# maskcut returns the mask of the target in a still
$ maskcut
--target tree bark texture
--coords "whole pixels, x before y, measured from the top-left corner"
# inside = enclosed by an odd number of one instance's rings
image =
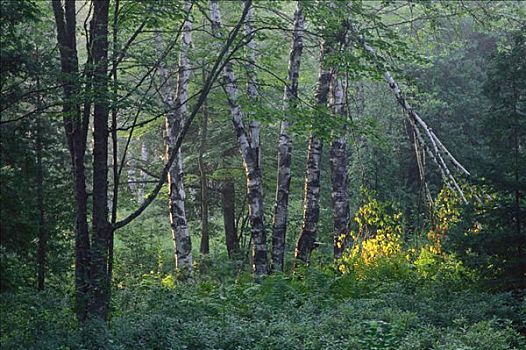
[[[44,172],[42,160],[43,155],[42,128],[40,116],[37,119],[35,148],[37,164],[36,165],[36,183],[37,205],[39,215],[38,228],[37,264],[37,289],[41,291],[45,288],[46,257],[47,251],[47,233],[45,225],[44,181]]]
[[[254,7],[250,5],[244,25],[245,33],[248,39],[247,45],[247,62],[245,66],[247,73],[247,94],[252,104],[253,103],[257,103],[258,91],[257,87],[256,64],[256,42],[254,37],[255,33],[253,29],[253,23],[255,19],[254,12]],[[258,167],[261,167],[261,161],[260,122],[254,119],[254,112],[249,110],[247,116],[250,121],[249,124],[249,138],[252,149],[254,150]]]
[[[334,138],[331,144],[330,155],[332,191],[331,195],[333,210],[334,236],[334,258],[340,258],[345,248],[346,239],[348,235],[350,217],[349,212],[348,183],[347,167],[348,165],[348,156],[347,143],[345,135],[339,135]],[[346,117],[343,86],[341,80],[334,78],[331,85],[331,102],[332,112],[345,118]]]
[[[247,181],[247,190],[251,228],[253,269],[256,275],[264,275],[268,274],[266,239],[266,235],[264,226],[263,197],[263,189],[261,169],[258,163],[258,157],[257,150],[253,146],[253,142],[244,125],[244,117],[239,104],[237,100],[238,90],[233,70],[232,62],[228,62],[225,66],[223,73],[225,88],[231,112],[232,121],[237,137],[241,153]],[[215,35],[219,35],[219,30],[221,26],[218,2],[211,0],[211,13],[212,25]]]
[[[221,191],[223,214],[224,224],[226,243],[227,250],[229,258],[232,259],[240,253],[240,249],[238,237],[236,228],[235,209],[235,187],[234,182],[230,181],[225,181],[222,186]]]
[[[91,283],[92,293],[88,307],[89,316],[97,317],[106,320],[108,316],[110,279],[108,275],[108,257],[110,240],[113,228],[109,221],[108,196],[108,140],[109,136],[108,127],[109,112],[108,93],[108,22],[109,0],[93,2],[93,17],[90,24],[93,37],[91,53],[93,58],[94,67],[93,84],[94,91],[93,138],[93,211],[92,219],[93,229],[91,256]]]
[[[285,242],[288,216],[288,207],[291,175],[292,149],[292,140],[288,131],[290,124],[288,113],[289,108],[294,108],[298,95],[298,87],[300,64],[303,47],[304,25],[304,17],[300,2],[298,2],[294,15],[294,28],[292,45],[289,57],[287,84],[285,87],[283,101],[284,117],[281,123],[278,145],[278,166],[272,236],[272,271],[283,271],[284,263]]]
[[[57,40],[60,54],[61,68],[61,82],[63,86],[64,97],[62,109],[66,139],[71,158],[74,189],[76,220],[75,225],[75,309],[77,317],[81,323],[87,319],[87,307],[89,296],[90,277],[89,273],[90,261],[90,246],[87,216],[87,196],[84,160],[85,156],[88,119],[81,116],[80,101],[80,82],[76,42],[76,10],[74,1],[67,1],[64,7],[61,0],[53,0],[52,5],[57,31]]]
[[[188,57],[188,53],[192,40],[191,32],[192,28],[192,21],[188,16],[183,25],[181,50],[179,54],[177,81],[177,89],[175,101],[170,82],[170,74],[165,64],[160,63],[159,70],[163,83],[161,91],[164,103],[168,111],[166,115],[166,136],[165,140],[167,159],[172,152],[185,120],[187,112],[188,86],[190,78],[191,69]],[[187,223],[185,206],[184,202],[186,196],[183,182],[184,170],[182,154],[180,147],[174,162],[168,174],[169,192],[169,203],[170,219],[175,248],[176,268],[188,272],[192,272],[192,245]],[[186,1],[184,7],[186,13],[191,11],[191,2]],[[157,35],[160,47],[162,47],[161,35]]]
[[[320,168],[323,143],[314,133],[311,133],[309,140],[307,163],[304,192],[304,200],[303,223],[300,236],[296,246],[295,258],[305,263],[309,263],[311,252],[316,246],[316,227],[319,219],[320,181]],[[318,107],[323,108],[327,106],[331,76],[330,71],[325,68],[323,62],[328,49],[324,42],[321,47],[320,62],[320,70],[315,95],[316,103]]]
[[[209,224],[208,226],[209,206],[208,185],[207,172],[204,161],[204,155],[207,146],[208,128],[208,107],[205,100],[202,107],[202,123],[200,133],[200,144],[198,158],[198,163],[200,175],[201,195],[201,231],[200,254],[209,254]],[[203,78],[205,77],[205,73],[203,71]]]
[[[128,178],[128,184],[130,192],[136,197],[137,197],[137,188],[138,190],[136,173],[137,171],[135,161],[134,159],[130,159],[128,162],[128,172],[127,170]]]

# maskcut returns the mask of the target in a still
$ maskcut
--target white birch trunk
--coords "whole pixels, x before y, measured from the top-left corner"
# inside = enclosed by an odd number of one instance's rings
[[[416,129],[421,128],[427,136],[432,148],[425,147],[424,140],[421,136],[419,140],[428,151],[432,159],[439,168],[443,179],[448,187],[452,184],[462,199],[464,203],[468,202],[463,192],[458,183],[450,171],[442,156],[442,154],[461,172],[468,176],[471,174],[464,168],[441,142],[432,130],[406,100],[399,86],[387,69],[384,73],[384,78],[387,82],[397,101],[407,114],[407,116],[417,135],[421,132]],[[378,59],[375,49],[366,42],[363,37],[359,37],[360,42],[365,51],[370,54],[373,58]]]
[[[256,75],[256,42],[253,36],[254,36],[253,23],[255,18],[254,13],[254,8],[251,6],[248,11],[246,18],[246,22],[244,24],[245,34],[250,40],[247,44],[247,62],[246,66],[247,74],[247,94],[249,98],[253,103],[257,103],[258,93]],[[250,121],[249,124],[249,135],[252,149],[255,151],[257,160],[258,167],[261,167],[261,150],[260,135],[260,122],[254,119],[254,112],[250,110],[247,114]]]
[[[330,152],[331,176],[332,190],[331,195],[333,210],[334,236],[334,258],[340,258],[345,248],[345,242],[348,235],[349,223],[350,218],[349,211],[348,184],[347,165],[348,167],[348,156],[347,143],[345,135],[340,134],[333,139]],[[333,79],[331,86],[331,99],[330,103],[333,113],[345,118],[344,93],[342,83],[340,79]]]
[[[272,269],[275,271],[283,271],[284,262],[285,242],[288,214],[288,206],[291,174],[292,140],[288,132],[290,126],[290,122],[287,113],[289,108],[294,108],[297,99],[299,74],[301,58],[303,47],[304,25],[304,17],[300,3],[298,1],[294,16],[294,28],[292,45],[289,57],[287,84],[285,87],[283,101],[284,117],[281,123],[278,145],[278,169],[276,187],[275,204],[273,220],[272,245]]]
[[[303,223],[300,236],[296,246],[295,258],[309,264],[311,252],[316,246],[316,227],[319,220],[319,212],[321,160],[322,150],[323,145],[321,140],[312,132],[309,141],[306,176],[305,178],[304,201]],[[320,57],[320,71],[316,90],[315,99],[318,106],[322,108],[326,106],[328,101],[329,85],[331,78],[331,72],[325,68],[323,63],[325,55],[329,49],[323,42]]]
[[[247,189],[252,239],[252,248],[253,270],[258,275],[265,275],[268,273],[266,240],[266,235],[264,227],[263,189],[261,169],[258,163],[258,157],[257,150],[253,146],[253,142],[244,125],[244,117],[237,99],[238,91],[232,65],[229,61],[225,66],[223,73],[226,92],[230,108],[232,121],[237,137],[247,180]],[[212,0],[210,3],[211,10],[212,28],[216,36],[220,35],[219,31],[221,26],[219,6],[217,1]]]
[[[128,160],[128,172],[127,170],[128,178],[128,185],[131,193],[135,196],[137,196],[137,180],[136,173],[135,160],[131,158],[129,162]]]
[[[191,69],[188,57],[188,53],[192,40],[191,32],[192,28],[192,22],[189,16],[183,25],[182,38],[182,43],[179,55],[177,82],[177,91],[174,99],[169,71],[164,63],[159,64],[159,72],[162,79],[161,95],[167,111],[165,120],[166,130],[165,146],[167,156],[171,154],[179,133],[187,116],[188,85],[190,78]],[[188,272],[192,272],[192,244],[187,224],[185,206],[185,192],[183,180],[184,174],[184,168],[182,155],[180,147],[173,164],[168,173],[170,219],[175,249],[176,268]],[[156,40],[161,52],[163,47],[161,35],[157,34]],[[185,12],[190,12],[192,2],[186,1],[184,6]]]

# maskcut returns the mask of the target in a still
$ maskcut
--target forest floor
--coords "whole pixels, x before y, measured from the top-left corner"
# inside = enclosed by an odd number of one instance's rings
[[[121,283],[113,292],[112,316],[109,327],[99,323],[91,323],[82,328],[78,328],[71,306],[70,292],[51,288],[45,292],[23,291],[3,293],[1,297],[1,349],[7,349],[302,349],[459,349],[485,350],[526,349],[526,340],[519,332],[525,321],[526,307],[509,293],[487,293],[462,281],[379,279],[359,280],[350,276],[312,268],[290,276],[280,274],[271,276],[256,284],[250,274],[240,274],[233,278],[228,269],[218,268],[187,283],[176,283],[172,276],[149,275],[128,283]]]

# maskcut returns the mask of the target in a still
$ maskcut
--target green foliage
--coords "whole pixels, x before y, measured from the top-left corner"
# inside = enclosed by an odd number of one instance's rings
[[[8,251],[6,247],[0,245],[0,290],[4,291],[9,290],[15,290],[21,286],[28,285],[32,278],[33,271],[29,267],[17,253],[12,251]]]
[[[523,291],[487,293],[481,288],[488,285],[500,289],[524,288],[524,221],[524,72],[524,28],[508,36],[506,22],[524,19],[524,7],[518,2],[472,3],[367,1],[303,2],[307,19],[299,86],[299,100],[283,111],[282,98],[290,39],[290,19],[295,3],[278,1],[256,1],[258,99],[250,100],[241,92],[247,75],[243,48],[231,56],[239,88],[239,102],[247,119],[262,121],[262,166],[268,225],[271,221],[275,175],[275,146],[280,122],[285,116],[292,122],[293,150],[285,271],[254,282],[247,256],[233,263],[226,258],[220,196],[221,182],[232,181],[236,189],[236,216],[241,227],[246,210],[245,177],[230,122],[229,107],[218,81],[207,100],[208,137],[204,161],[209,183],[211,255],[201,258],[194,242],[194,277],[183,282],[174,267],[173,246],[166,207],[167,187],[162,190],[158,201],[130,225],[116,232],[111,317],[108,325],[93,320],[79,327],[73,312],[73,222],[70,166],[61,124],[35,113],[43,127],[46,227],[49,233],[46,291],[38,293],[27,287],[34,284],[37,211],[34,195],[35,179],[35,133],[39,125],[25,114],[42,104],[55,106],[60,100],[56,80],[59,67],[51,11],[44,1],[1,1],[2,127],[0,167],[1,192],[0,301],[0,348],[10,349],[523,349],[526,312]],[[161,55],[152,43],[154,32],[161,30],[169,51],[164,59],[167,67],[176,68],[179,30],[184,16],[183,1],[122,1],[117,22],[117,52],[144,22],[143,31],[129,44],[117,71],[119,79],[114,104],[118,106],[119,150],[124,148],[132,120],[145,124],[135,129],[126,159],[154,174],[158,174],[163,164],[163,106],[158,96],[160,84],[155,67]],[[302,222],[303,182],[308,134],[312,132],[327,143],[346,126],[351,153],[349,169],[352,213],[357,213],[349,236],[341,239],[353,243],[335,269],[332,260],[332,230],[328,157],[322,156],[319,242],[310,267],[298,267],[291,273],[293,248]],[[410,136],[396,103],[380,77],[386,68],[405,78],[407,98],[444,142],[481,182],[483,206],[465,206],[448,191],[442,191],[436,169],[427,165],[425,178],[433,195],[438,195],[433,212],[427,214]],[[326,107],[312,107],[318,68],[318,43],[323,36],[333,50],[322,63],[348,75],[349,121],[332,115]],[[202,82],[223,40],[210,38],[206,1],[195,1],[194,5],[194,45],[189,53],[193,74],[190,80],[190,110]],[[196,160],[201,126],[194,123],[184,144],[187,223],[195,243],[199,238],[199,171]],[[242,3],[221,1],[224,37],[238,18]],[[119,218],[130,212],[143,198],[132,199],[121,180]],[[332,36],[348,18],[350,6],[354,28],[346,33],[351,47],[343,48]],[[361,50],[358,39],[361,34],[377,50],[377,62]],[[244,255],[249,249],[249,228],[238,227]],[[141,159],[141,144],[148,145],[149,159]],[[85,45],[79,45],[79,63],[86,59]],[[89,6],[77,6],[79,19],[85,16]],[[355,190],[362,187],[377,193],[375,198]],[[495,30],[490,32],[480,24],[480,18]],[[472,19],[457,16],[473,12]]]
[[[250,275],[243,274],[221,281],[210,275],[199,278],[192,283],[166,287],[160,282],[147,285],[123,287],[114,289],[114,313],[109,327],[93,321],[78,329],[69,305],[69,298],[53,292],[36,295],[30,293],[4,294],[2,300],[1,345],[3,349],[19,348],[38,349],[304,349],[520,349],[525,345],[524,339],[513,329],[513,322],[520,322],[519,305],[507,294],[488,294],[468,288],[461,291],[452,290],[440,282],[432,282],[423,288],[404,281],[392,282],[365,283],[348,275],[336,275],[332,272],[313,269],[306,269],[293,277],[281,274],[272,275],[259,283],[254,283]]]

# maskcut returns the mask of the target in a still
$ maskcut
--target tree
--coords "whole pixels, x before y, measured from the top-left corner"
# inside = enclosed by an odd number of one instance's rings
[[[108,275],[108,269],[111,238],[113,231],[113,227],[109,220],[108,195],[108,149],[109,133],[108,129],[109,113],[108,78],[108,28],[109,0],[104,1],[94,1],[93,6],[93,16],[90,23],[91,33],[91,53],[93,61],[93,130],[93,201],[91,250],[90,282],[91,295],[88,304],[88,318],[97,317],[106,320],[108,316],[110,297],[111,276]]]
[[[465,242],[461,248],[467,249],[466,244],[485,259],[485,265],[496,265],[500,271],[499,276],[506,283],[501,283],[504,288],[516,287],[524,288],[525,254],[526,241],[524,231],[525,206],[526,202],[524,190],[526,186],[526,153],[524,149],[526,142],[526,103],[524,97],[526,93],[526,63],[524,59],[526,52],[524,41],[526,37],[524,30],[510,33],[502,48],[491,57],[487,80],[484,86],[484,91],[491,104],[488,110],[481,117],[481,128],[488,154],[482,160],[485,178],[484,182],[497,192],[496,202],[479,218],[482,224],[482,232],[470,242]],[[492,280],[497,276],[491,276]]]
[[[335,136],[331,144],[330,154],[332,190],[331,195],[333,210],[334,234],[333,250],[335,258],[340,258],[346,246],[345,242],[349,232],[350,218],[348,192],[348,156],[346,135],[338,135],[335,131]],[[331,94],[331,99],[330,103],[334,114],[346,117],[344,97],[344,91],[341,78],[336,77],[332,79]]]
[[[82,322],[88,318],[88,305],[90,286],[89,274],[90,260],[90,242],[89,237],[86,182],[85,167],[84,163],[85,159],[86,143],[90,111],[88,102],[85,106],[84,112],[81,116],[80,78],[76,43],[76,26],[75,3],[71,1],[66,2],[64,8],[61,0],[54,0],[52,4],[57,30],[57,39],[59,46],[64,97],[62,110],[63,110],[64,129],[71,158],[74,187],[76,220],[75,235],[75,254],[76,258],[75,267],[76,305],[77,318]],[[91,61],[91,57],[87,60]]]
[[[190,78],[191,68],[188,56],[188,51],[192,44],[192,38],[191,34],[192,22],[189,14],[183,23],[182,46],[179,55],[176,95],[173,93],[169,71],[164,63],[160,64],[159,70],[162,80],[161,94],[168,111],[166,117],[166,159],[173,151],[176,141],[187,115],[188,86]],[[175,160],[169,172],[168,180],[169,184],[169,197],[170,219],[175,247],[176,267],[189,273],[192,271],[192,244],[188,229],[185,206],[185,191],[183,181],[183,159],[180,147]],[[184,6],[185,13],[190,13],[192,5],[187,1]],[[158,33],[156,39],[162,53],[162,38]]]
[[[304,191],[304,199],[303,222],[300,235],[296,245],[295,258],[305,263],[309,263],[311,252],[316,246],[316,228],[319,219],[320,203],[320,189],[321,159],[323,146],[323,142],[315,130],[311,132],[309,137],[307,163]],[[327,37],[323,37],[320,49],[320,56],[319,58],[320,66],[315,95],[316,108],[314,118],[323,118],[325,108],[327,107],[329,92],[329,88],[332,77],[332,73],[326,62],[326,56],[332,51],[331,42]]]
[[[140,206],[120,221],[115,220],[109,221],[108,198],[108,174],[109,108],[108,81],[124,56],[123,52],[114,60],[112,70],[108,75],[108,25],[109,1],[93,1],[93,15],[91,19],[88,46],[88,57],[83,76],[87,80],[81,85],[76,45],[76,18],[75,3],[67,0],[64,7],[60,0],[54,0],[52,4],[54,13],[61,59],[62,81],[64,93],[63,112],[65,131],[72,160],[75,188],[77,221],[76,238],[76,277],[77,315],[81,323],[92,317],[107,319],[110,296],[113,232],[134,220],[151,204],[163,185],[180,148],[184,137],[219,73],[226,64],[225,57],[235,39],[248,12],[248,7],[243,12],[242,17],[227,39],[208,76],[191,113],[182,125],[167,161],[156,185]],[[87,133],[93,103],[93,174],[92,212],[93,231],[90,239],[87,217],[88,199],[86,188],[85,157]],[[126,49],[143,29],[142,23],[126,43]],[[115,176],[114,193],[118,193],[118,168]],[[117,164],[116,149],[114,142],[114,168]],[[115,195],[112,204],[116,214],[117,199]],[[139,83],[152,73],[160,61]],[[116,124],[112,133],[115,141]],[[93,100],[87,98],[93,94]],[[81,102],[85,105],[81,111]]]
[[[245,128],[244,123],[244,115],[238,102],[238,91],[232,63],[228,62],[225,66],[223,73],[225,88],[231,112],[232,121],[235,129],[244,166],[247,183],[247,189],[250,219],[253,245],[252,254],[254,272],[258,275],[266,275],[268,272],[267,259],[266,236],[264,222],[262,183],[262,178],[261,169],[259,163],[257,136],[248,132]],[[210,1],[211,7],[211,16],[213,29],[217,36],[221,27],[219,7],[218,1]],[[252,4],[248,0],[245,5],[249,10]],[[253,40],[252,36],[246,40]],[[257,131],[257,126],[253,125]]]
[[[272,236],[272,269],[275,271],[283,271],[284,264],[285,242],[288,213],[288,206],[291,176],[292,140],[289,134],[290,122],[287,114],[289,110],[293,110],[297,104],[300,63],[303,49],[304,23],[305,18],[299,1],[294,14],[294,25],[293,38],[289,58],[288,74],[283,99],[284,120],[281,121],[280,128],[278,150],[278,171],[276,183],[276,189]]]

